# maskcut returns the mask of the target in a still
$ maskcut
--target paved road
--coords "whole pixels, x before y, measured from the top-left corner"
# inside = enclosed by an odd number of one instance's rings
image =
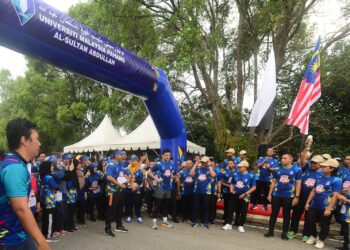
[[[134,223],[124,225],[129,229],[129,233],[116,233],[116,238],[109,238],[103,235],[104,222],[88,222],[88,227],[80,229],[71,235],[61,238],[59,242],[52,244],[53,249],[58,250],[100,250],[104,249],[133,250],[202,250],[211,249],[209,250],[247,249],[281,249],[285,250],[289,249],[293,250],[312,249],[316,249],[312,246],[309,246],[297,239],[286,241],[280,239],[280,233],[276,231],[276,237],[267,239],[263,237],[264,229],[260,227],[250,226],[246,226],[246,233],[240,233],[235,229],[231,231],[223,231],[220,225],[211,226],[209,230],[204,228],[199,227],[193,229],[189,224],[185,223],[175,224],[173,228],[163,228],[159,227],[157,231],[150,228],[151,219],[146,219],[143,225]],[[334,249],[334,246],[341,244],[332,240],[328,240],[325,249]]]

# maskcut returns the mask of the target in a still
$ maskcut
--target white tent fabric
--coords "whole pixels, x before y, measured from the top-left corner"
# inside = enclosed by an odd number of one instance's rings
[[[111,149],[107,146],[117,141],[122,139],[122,135],[120,134],[119,130],[114,127],[112,123],[111,118],[107,115],[105,115],[104,119],[98,127],[88,136],[82,140],[72,145],[64,147],[64,152],[79,153],[85,152],[100,151],[107,151]]]
[[[108,148],[114,149],[125,150],[135,150],[142,149],[140,150],[153,149],[160,149],[160,137],[156,128],[150,116],[149,115],[141,125],[140,125],[133,131],[119,140],[116,140],[112,145],[108,145]],[[187,151],[191,153],[197,153],[205,155],[206,149],[187,140]]]

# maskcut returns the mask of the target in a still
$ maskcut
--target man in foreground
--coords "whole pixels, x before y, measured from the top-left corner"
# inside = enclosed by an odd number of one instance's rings
[[[6,131],[8,146],[10,152],[0,166],[0,249],[19,249],[32,250],[36,249],[43,250],[51,249],[42,234],[38,226],[31,210],[28,205],[28,197],[31,190],[31,178],[26,165],[39,153],[40,143],[36,125],[28,120],[18,118],[11,121],[7,124]]]

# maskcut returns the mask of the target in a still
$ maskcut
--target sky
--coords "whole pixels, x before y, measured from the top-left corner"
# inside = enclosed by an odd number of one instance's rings
[[[340,0],[339,2],[332,0],[322,0],[315,10],[311,12],[309,21],[315,25],[315,36],[316,36],[320,35],[322,39],[328,34],[334,31],[339,24],[340,9],[343,4],[341,4],[348,1]],[[11,73],[14,78],[20,76],[24,76],[26,69],[27,69],[26,62],[23,55],[17,53],[0,46],[0,69],[8,69]],[[45,0],[45,2],[61,11],[66,12],[68,11],[69,7],[80,2],[84,2],[84,0]],[[247,88],[247,95],[244,100],[244,107],[251,109],[253,105],[252,96],[252,90]],[[318,38],[315,37],[315,43]],[[259,76],[259,79],[262,79],[262,76]],[[263,70],[259,71],[263,73]]]
[[[11,73],[14,78],[18,76],[24,76],[24,74],[27,68],[25,59],[23,55],[8,49],[0,46],[0,69],[8,69]],[[47,3],[57,9],[61,11],[66,12],[68,11],[69,7],[80,2],[82,2],[82,0],[43,0]]]

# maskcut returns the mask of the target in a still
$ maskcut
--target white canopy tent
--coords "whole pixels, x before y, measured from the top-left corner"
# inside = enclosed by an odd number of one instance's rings
[[[156,128],[150,116],[148,116],[141,125],[140,125],[133,131],[121,139],[117,139],[115,142],[110,145],[106,145],[107,148],[125,150],[137,150],[142,149],[140,150],[153,149],[160,149],[160,137]],[[187,141],[187,151],[191,153],[197,153],[205,155],[206,149],[194,143]]]
[[[109,145],[117,141],[122,139],[122,135],[120,133],[119,129],[115,128],[112,123],[111,118],[107,115],[105,115],[104,119],[98,127],[90,135],[78,142],[72,145],[64,147],[64,152],[79,153],[85,152],[100,151],[110,151]]]

